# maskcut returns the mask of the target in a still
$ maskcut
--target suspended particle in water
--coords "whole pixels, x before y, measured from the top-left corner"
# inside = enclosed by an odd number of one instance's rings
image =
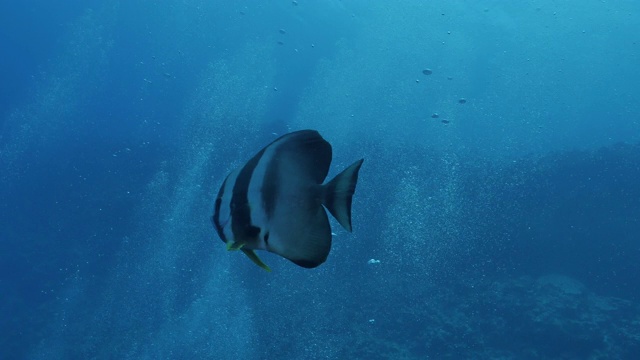
[[[425,69],[421,72],[425,75],[431,75],[433,73],[432,70],[427,68],[428,69]]]

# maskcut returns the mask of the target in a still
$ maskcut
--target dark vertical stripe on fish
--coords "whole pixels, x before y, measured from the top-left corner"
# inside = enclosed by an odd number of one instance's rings
[[[279,185],[280,181],[278,174],[279,168],[278,153],[277,148],[272,159],[268,164],[265,174],[262,190],[262,199],[263,205],[267,219],[271,219],[273,214],[274,214],[276,201],[280,189]]]
[[[264,149],[257,154],[240,170],[233,188],[233,193],[231,201],[232,231],[236,241],[247,239],[254,239],[260,234],[260,228],[251,225],[251,210],[248,201],[248,189],[254,171],[264,153]]]
[[[223,229],[220,223],[220,210],[225,186],[228,176],[227,176],[222,185],[217,196],[214,207],[214,213],[212,217],[212,221],[215,228],[218,234],[222,241],[226,243],[227,241],[224,234]]]

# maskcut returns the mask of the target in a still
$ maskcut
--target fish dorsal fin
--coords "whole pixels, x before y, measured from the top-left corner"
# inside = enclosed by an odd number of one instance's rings
[[[278,162],[286,162],[289,168],[295,168],[298,174],[308,177],[317,184],[321,184],[327,176],[332,158],[332,149],[330,144],[325,140],[321,136],[316,130],[302,130],[288,134],[280,139],[273,158]]]
[[[356,187],[359,171],[364,159],[357,161],[339,174],[324,186],[324,199],[323,204],[345,229],[350,232],[352,231],[351,218],[351,212],[352,198]]]

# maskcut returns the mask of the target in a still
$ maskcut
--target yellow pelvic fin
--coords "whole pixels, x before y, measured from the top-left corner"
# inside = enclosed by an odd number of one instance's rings
[[[235,251],[240,249],[246,244],[242,243],[241,243],[229,241],[229,242],[226,243],[226,247],[227,251]]]
[[[271,269],[264,263],[261,260],[256,254],[253,250],[247,249],[242,248],[241,250],[257,265],[263,269],[271,273]]]

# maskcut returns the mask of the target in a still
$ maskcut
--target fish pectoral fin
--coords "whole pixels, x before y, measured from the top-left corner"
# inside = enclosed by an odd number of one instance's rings
[[[244,243],[232,242],[228,242],[227,241],[226,246],[227,251],[235,251],[241,249],[245,245]]]
[[[261,260],[256,254],[253,250],[241,248],[242,252],[257,265],[268,272],[271,272],[271,269],[264,263]]]

